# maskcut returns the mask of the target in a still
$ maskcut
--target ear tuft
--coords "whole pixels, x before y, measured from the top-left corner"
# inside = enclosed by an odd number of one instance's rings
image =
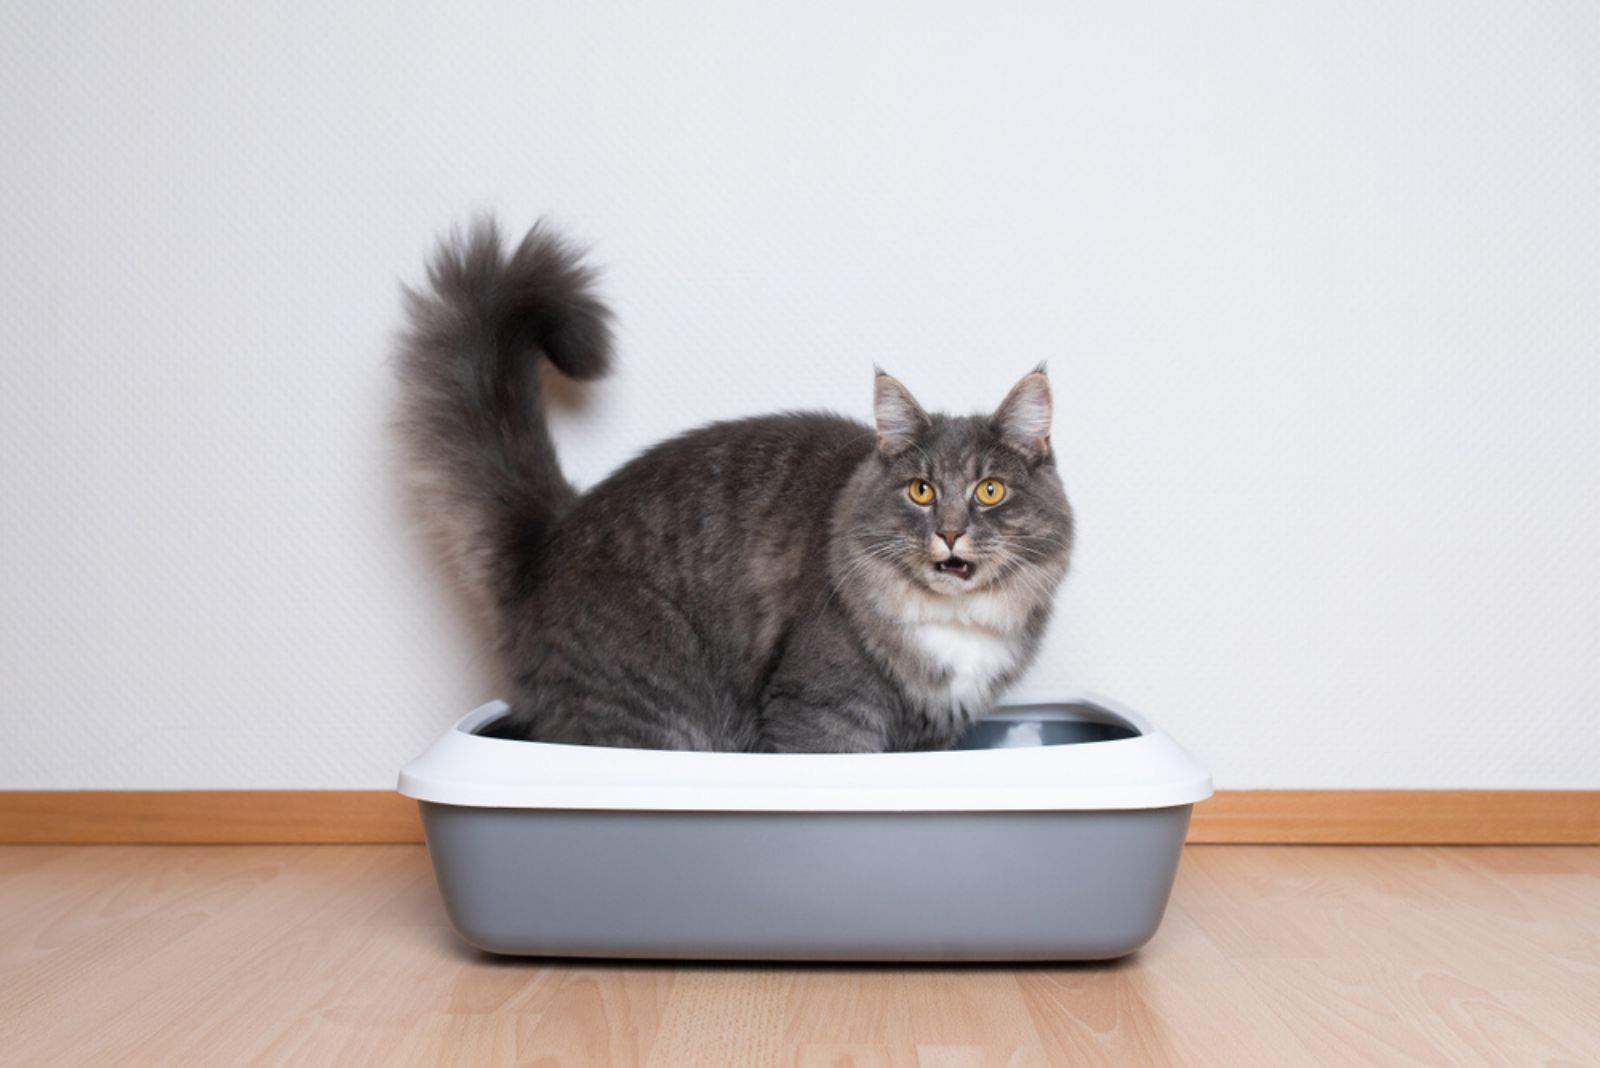
[[[1042,365],[1025,376],[1015,385],[994,414],[993,424],[1006,445],[1036,462],[1049,456],[1053,405],[1048,378]]]
[[[875,368],[874,401],[874,412],[880,452],[887,457],[897,455],[912,445],[919,434],[925,431],[930,424],[928,416],[903,384],[879,368]]]

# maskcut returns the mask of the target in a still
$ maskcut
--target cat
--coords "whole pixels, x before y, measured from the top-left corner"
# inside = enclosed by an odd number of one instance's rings
[[[496,737],[635,748],[776,752],[871,752],[948,748],[1034,657],[1070,559],[1074,520],[1051,453],[1051,387],[1042,365],[1019,380],[991,416],[928,414],[899,380],[876,370],[873,428],[830,413],[788,413],[711,424],[656,445],[580,495],[562,474],[541,407],[539,360],[572,380],[594,380],[612,364],[611,315],[595,292],[595,274],[571,244],[541,223],[507,254],[493,221],[481,220],[442,242],[430,265],[428,289],[405,292],[409,322],[400,350],[402,436],[420,504],[465,585],[494,621],[512,710],[485,732]]]

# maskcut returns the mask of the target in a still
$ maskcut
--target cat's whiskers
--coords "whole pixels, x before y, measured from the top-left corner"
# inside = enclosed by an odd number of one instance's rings
[[[1064,554],[1072,549],[1070,543],[1053,535],[1041,534],[1004,534],[1002,538],[1015,541],[1042,542],[1060,548]]]
[[[1041,603],[1049,600],[1053,595],[1053,587],[1040,572],[1036,564],[1019,553],[1030,551],[1025,548],[1011,544],[1003,536],[994,555],[1002,578],[995,581],[997,585],[1003,580],[1008,592],[1016,592],[1032,603]]]
[[[872,564],[903,558],[909,555],[909,548],[903,535],[896,531],[893,536],[868,543],[856,551],[844,568],[830,579],[830,591],[815,615],[821,615],[850,581],[867,570]]]

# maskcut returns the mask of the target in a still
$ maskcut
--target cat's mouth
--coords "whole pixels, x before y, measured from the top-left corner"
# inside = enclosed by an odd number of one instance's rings
[[[974,563],[952,555],[934,564],[934,569],[939,573],[951,575],[962,580],[971,580],[974,569]]]

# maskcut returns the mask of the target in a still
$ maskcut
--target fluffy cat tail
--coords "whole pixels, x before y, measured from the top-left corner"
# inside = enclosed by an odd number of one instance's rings
[[[425,518],[453,568],[482,608],[492,614],[519,587],[552,526],[570,506],[576,494],[562,472],[548,431],[540,395],[538,363],[545,358],[570,379],[593,379],[607,372],[611,357],[610,312],[594,293],[595,273],[572,246],[540,222],[507,256],[494,221],[484,219],[442,241],[428,267],[429,286],[423,291],[404,290],[409,323],[398,358],[402,392],[400,422],[410,472]]]

